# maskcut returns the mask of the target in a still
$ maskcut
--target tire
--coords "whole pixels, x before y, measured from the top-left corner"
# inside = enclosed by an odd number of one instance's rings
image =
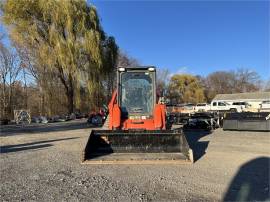
[[[231,107],[230,112],[237,112],[237,109],[236,108],[232,108]]]
[[[96,125],[94,126],[98,126],[102,125],[102,117],[100,115],[96,115],[92,117],[91,120],[91,124]]]

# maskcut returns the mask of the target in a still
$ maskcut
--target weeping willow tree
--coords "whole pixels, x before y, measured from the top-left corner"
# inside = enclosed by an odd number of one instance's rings
[[[171,101],[176,104],[181,103],[196,103],[203,102],[205,101],[204,90],[199,81],[196,77],[188,74],[175,74],[177,75],[172,76],[169,83],[168,90],[168,95]]]
[[[110,75],[115,66],[118,49],[113,37],[107,37],[101,26],[97,12],[94,6],[88,5],[86,1],[82,0],[56,1],[58,0],[6,0],[1,3],[2,17],[2,21],[9,29],[11,39],[16,43],[26,48],[30,54],[37,67],[44,67],[54,72],[64,86],[65,92],[68,102],[68,110],[70,113],[74,111],[74,106],[80,104],[80,91],[82,87],[86,87],[89,95],[93,97],[100,91],[104,84],[102,81]]]

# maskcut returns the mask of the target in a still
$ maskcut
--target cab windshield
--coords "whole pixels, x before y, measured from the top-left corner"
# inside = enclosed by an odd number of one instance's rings
[[[148,115],[152,114],[153,108],[153,77],[151,72],[124,72],[119,76],[121,77],[120,104],[122,112],[129,114],[127,115],[136,114],[144,114]]]

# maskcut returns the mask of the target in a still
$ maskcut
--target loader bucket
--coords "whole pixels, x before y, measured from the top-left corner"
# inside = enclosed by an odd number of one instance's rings
[[[82,155],[82,163],[85,164],[166,164],[193,163],[193,154],[183,133],[179,130],[150,131],[125,131],[103,130],[92,130]]]

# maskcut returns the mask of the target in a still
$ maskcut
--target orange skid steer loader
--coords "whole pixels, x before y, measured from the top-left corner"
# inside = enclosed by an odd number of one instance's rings
[[[108,125],[108,130],[92,130],[87,143],[83,152],[82,159],[82,164],[166,164],[170,163],[175,164],[186,162],[193,162],[193,154],[184,135],[181,130],[166,130],[165,105],[158,103],[156,92],[156,68],[151,66],[149,67],[118,68],[117,75],[117,89],[113,94],[112,98],[109,104],[109,114],[104,125]]]

